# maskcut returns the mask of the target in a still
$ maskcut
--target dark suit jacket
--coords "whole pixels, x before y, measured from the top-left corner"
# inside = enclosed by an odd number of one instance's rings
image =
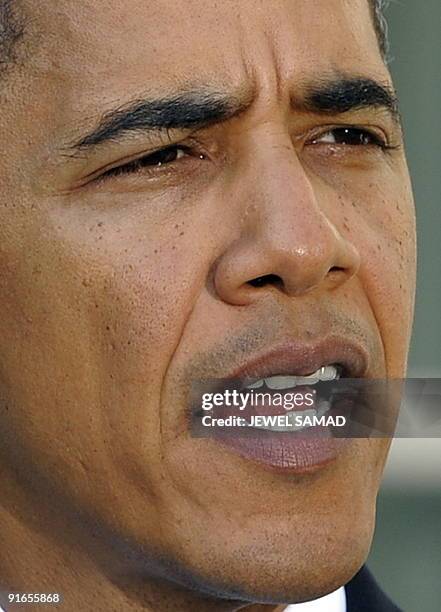
[[[367,568],[363,567],[345,587],[347,600],[347,612],[404,612],[399,608],[384,594]]]

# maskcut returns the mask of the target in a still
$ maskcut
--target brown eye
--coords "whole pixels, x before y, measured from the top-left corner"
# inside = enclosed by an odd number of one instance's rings
[[[138,160],[137,161],[140,166],[160,166],[171,163],[179,159],[185,155],[185,151],[183,147],[177,146],[174,146],[163,149]]]
[[[136,173],[140,171],[144,168],[157,168],[174,163],[186,155],[187,151],[186,147],[175,145],[160,150],[118,167],[112,168],[101,175],[101,178],[106,178],[123,175],[124,174]]]
[[[312,144],[328,144],[335,145],[358,146],[367,146],[371,145],[385,148],[386,144],[382,138],[378,135],[365,129],[349,127],[344,127],[340,128],[334,128],[321,135],[313,139]]]

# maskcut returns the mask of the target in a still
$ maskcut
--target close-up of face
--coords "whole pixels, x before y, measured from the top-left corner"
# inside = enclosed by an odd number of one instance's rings
[[[340,364],[348,377],[369,379],[404,378],[412,324],[416,267],[414,206],[395,94],[367,0],[187,0],[184,4],[167,0],[80,0],[23,1],[18,4],[26,26],[16,49],[16,63],[0,75],[2,155],[0,162],[0,324],[1,460],[6,473],[18,474],[19,487],[5,476],[1,494],[10,511],[28,501],[22,524],[50,524],[40,537],[58,540],[78,559],[84,558],[84,572],[99,573],[136,600],[170,601],[170,609],[204,609],[236,609],[232,602],[274,604],[305,601],[327,594],[350,580],[366,560],[373,534],[377,493],[390,442],[390,438],[354,438],[334,447],[256,452],[191,434],[188,413],[189,394],[193,381],[244,376],[308,375],[327,365]],[[180,606],[171,605],[179,592]]]

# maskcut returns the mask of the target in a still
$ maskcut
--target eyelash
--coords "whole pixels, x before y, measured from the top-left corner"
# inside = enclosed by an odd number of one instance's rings
[[[168,166],[172,166],[179,162],[179,153],[187,154],[202,160],[206,159],[205,154],[198,154],[193,151],[191,147],[179,144],[175,144],[153,152],[125,164],[107,170],[98,177],[100,181],[118,177],[125,175],[136,174],[145,171],[158,174]],[[388,144],[378,133],[368,129],[359,127],[338,126],[330,128],[326,131],[308,141],[308,144],[315,146],[325,145],[337,147],[347,146],[354,147],[376,147],[384,151],[392,150],[398,148]],[[334,133],[339,133],[344,137],[354,136],[361,141],[357,144],[350,144],[342,142],[326,143],[320,142],[320,138]],[[372,142],[364,142],[367,138]]]
[[[344,138],[350,139],[351,136],[359,139],[360,142],[356,144],[351,144],[342,142],[328,143],[326,144],[332,144],[335,146],[376,146],[383,150],[388,150],[396,148],[387,143],[386,138],[381,136],[375,131],[360,127],[354,126],[349,127],[347,126],[335,126],[320,134],[317,138],[313,138],[310,142],[314,145],[324,144],[317,141],[318,139],[328,135],[329,134],[334,134],[339,133]],[[365,142],[366,138],[370,140],[370,142]],[[352,135],[348,133],[352,131]]]
[[[126,174],[136,174],[146,168],[158,169],[165,166],[176,163],[178,159],[169,159],[168,156],[173,157],[174,152],[178,155],[180,151],[187,154],[191,153],[191,148],[187,146],[176,144],[157,150],[125,164],[110,169],[104,172],[99,178],[100,180],[115,177]],[[200,160],[206,157],[203,155],[199,155]],[[155,164],[155,159],[157,160]]]

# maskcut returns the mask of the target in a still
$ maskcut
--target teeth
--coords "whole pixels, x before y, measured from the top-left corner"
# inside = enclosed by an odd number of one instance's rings
[[[320,400],[319,402],[316,410],[318,418],[319,418],[325,415],[331,408],[331,402],[326,400]]]
[[[327,365],[321,367],[315,372],[307,376],[301,376],[278,375],[258,380],[246,386],[247,389],[256,389],[261,387],[265,384],[270,389],[275,390],[288,389],[304,385],[313,385],[321,381],[331,381],[340,378],[340,372],[338,366],[334,365]]]
[[[301,377],[297,377],[296,386],[307,385],[313,385],[320,381],[319,375],[318,377],[316,372],[312,375]]]
[[[265,379],[260,379],[246,386],[245,388],[250,389],[256,389],[261,387],[264,385]]]
[[[333,365],[329,365],[327,366],[323,366],[320,370],[320,380],[323,381],[331,381],[335,379],[339,378],[339,371],[337,367]]]
[[[293,376],[274,376],[269,378],[265,378],[264,380],[267,387],[274,390],[291,388],[297,385],[297,377]]]
[[[289,432],[298,431],[309,428],[311,425],[297,425],[295,422],[295,417],[298,416],[303,419],[307,417],[311,418],[318,413],[313,409],[308,410],[299,412],[300,411],[291,411],[286,413],[287,418],[287,422],[286,426],[270,425],[255,425],[251,427],[254,429],[261,429],[266,431],[283,432]]]
[[[293,411],[288,413],[289,421],[291,426],[291,430],[298,431],[310,427],[308,424],[304,426],[295,424],[295,417],[300,415],[302,419],[306,419],[307,417],[312,419],[312,417],[316,416],[317,412],[313,409],[310,409],[303,412],[297,412]]]
[[[303,411],[290,411],[286,413],[287,419],[287,423],[285,426],[271,425],[267,425],[251,426],[255,429],[262,429],[267,431],[282,432],[288,432],[299,431],[312,427],[309,424],[301,425],[296,424],[296,417],[301,417],[303,421],[308,417],[312,419],[314,417],[320,418],[326,414],[331,408],[331,403],[325,400],[321,400],[316,409],[310,409]]]

